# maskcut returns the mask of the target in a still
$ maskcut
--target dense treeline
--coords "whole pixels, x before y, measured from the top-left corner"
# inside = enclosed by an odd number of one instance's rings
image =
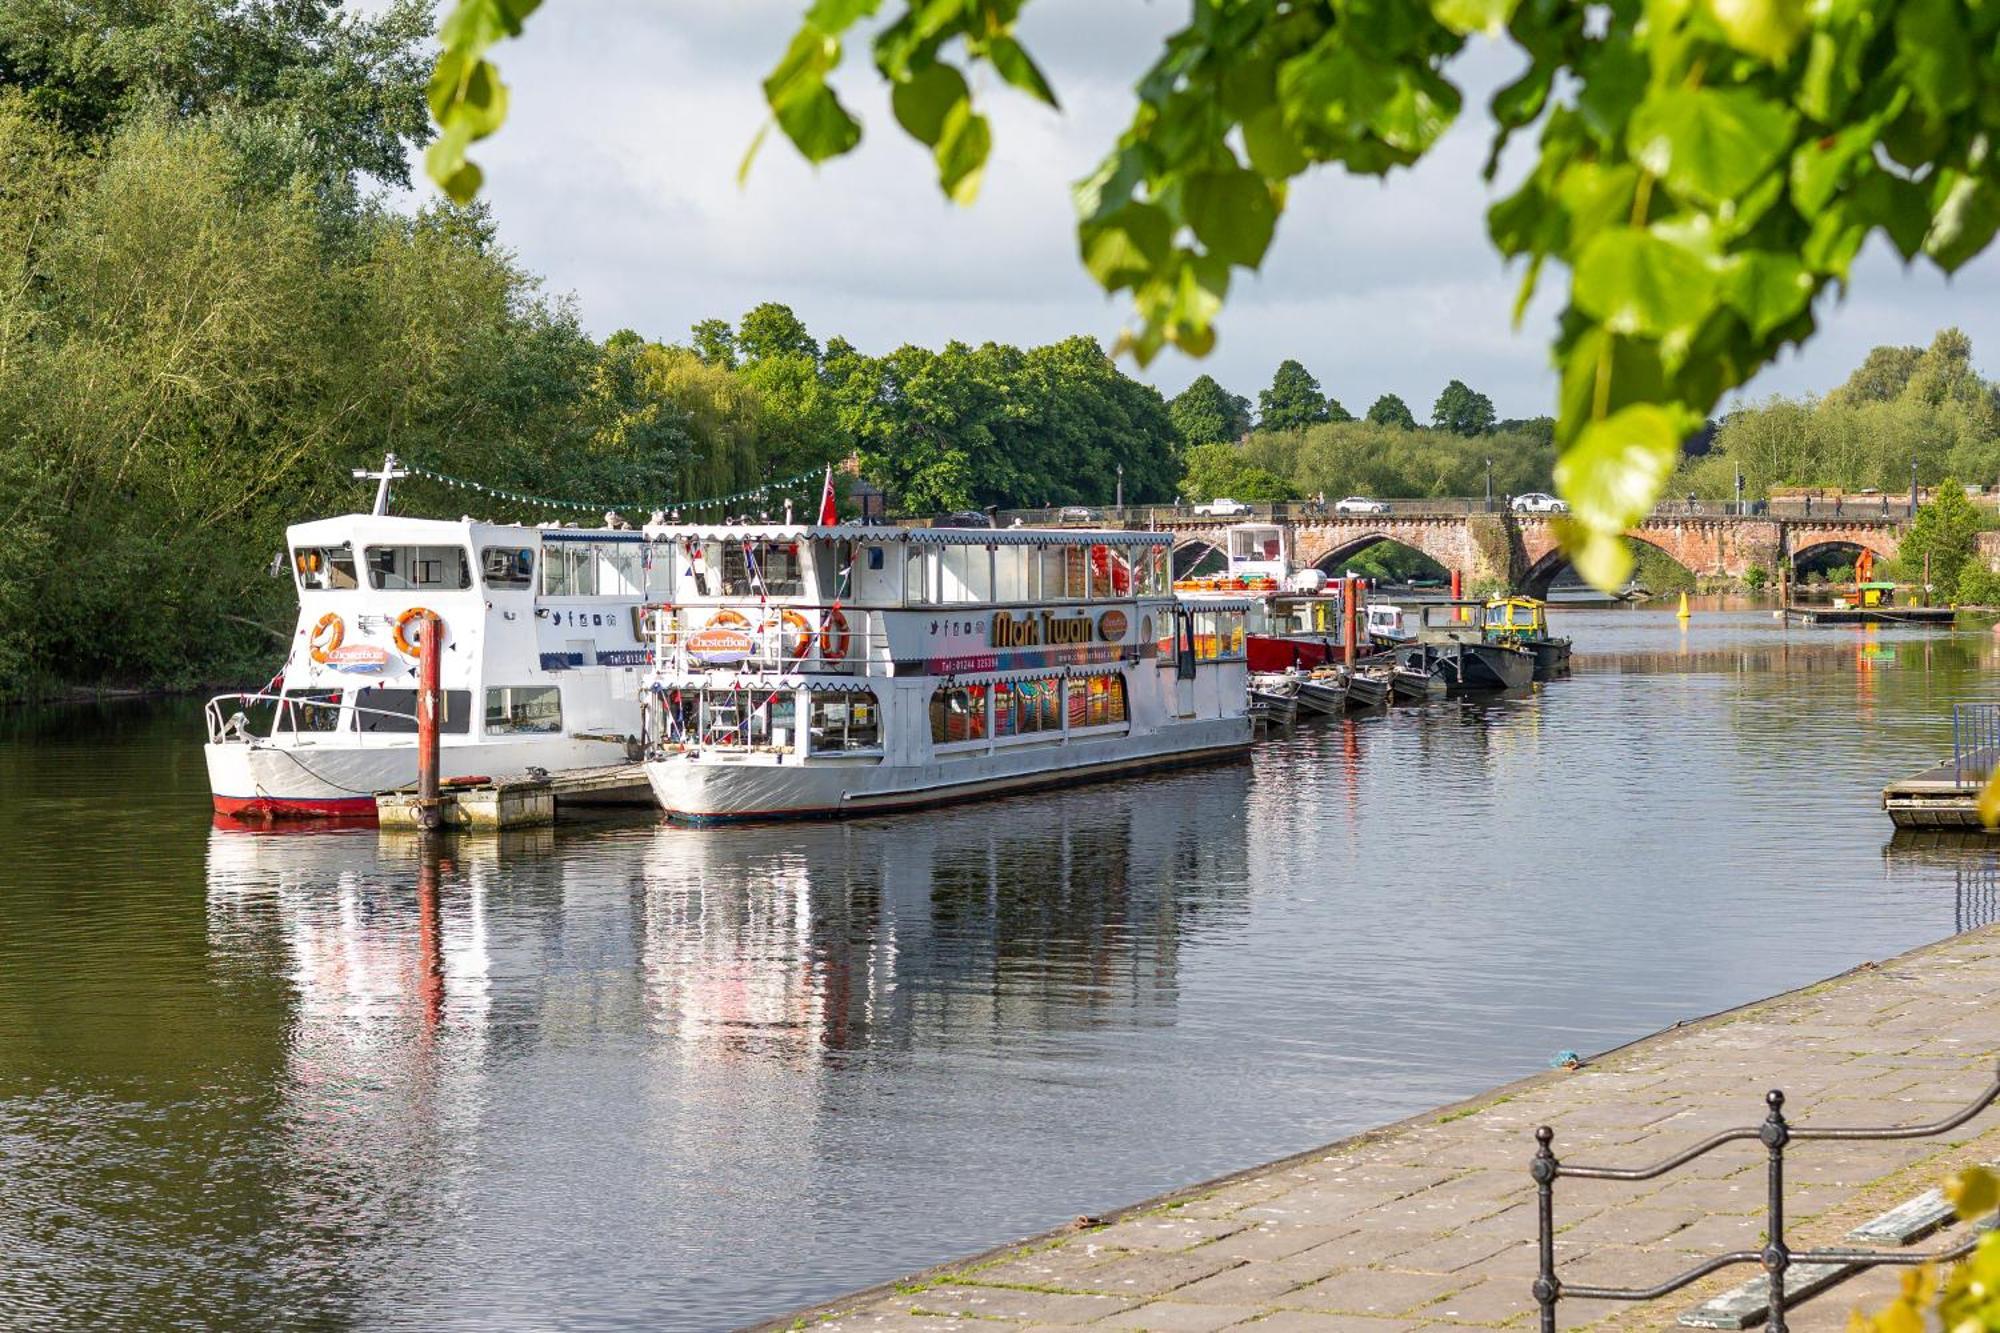
[[[1484,495],[1489,461],[1495,496],[1549,489],[1555,453],[1551,418],[1498,421],[1491,399],[1454,378],[1434,402],[1429,429],[1422,427],[1407,404],[1395,394],[1380,395],[1358,421],[1296,360],[1280,364],[1271,387],[1260,392],[1255,414],[1248,399],[1227,391],[1209,375],[1199,377],[1169,403],[1169,412],[1186,448],[1183,495],[1203,501],[1222,496],[1253,502],[1355,494],[1392,498]]]
[[[1723,419],[1706,456],[1687,459],[1669,493],[1692,493],[1712,502],[1733,499],[1739,469],[1747,499],[1763,498],[1774,486],[1826,487],[1854,491],[1870,487],[1891,493],[1908,490],[1914,461],[1920,483],[1927,488],[1948,477],[1991,486],[2000,481],[2000,388],[1973,370],[1971,341],[1957,328],[1940,331],[1928,347],[1877,346],[1843,384],[1824,396],[1798,399],[1778,397],[1733,412]]]
[[[391,451],[441,470],[530,494],[666,504],[734,492],[859,454],[864,468],[905,508],[1108,500],[1122,466],[1128,499],[1167,499],[1179,480],[1178,439],[1159,393],[1126,378],[1088,338],[1025,350],[994,345],[866,356],[838,337],[821,346],[783,305],[761,304],[734,325],[705,319],[682,347],[623,331],[600,343],[586,334],[570,301],[546,297],[478,210],[391,208],[379,191],[408,183],[408,156],[424,140],[427,7],[405,0],[362,20],[327,0],[269,4],[228,0],[15,1],[0,8],[0,499],[9,539],[0,545],[0,698],[53,685],[247,679],[269,665],[291,626],[290,583],[264,576],[286,523],[356,507],[367,493],[348,474]],[[456,516],[467,497],[415,479],[401,485],[399,509]],[[483,518],[576,518],[479,498]]]

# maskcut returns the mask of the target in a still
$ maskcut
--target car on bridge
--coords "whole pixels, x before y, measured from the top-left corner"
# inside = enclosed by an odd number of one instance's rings
[[[1510,507],[1514,513],[1537,513],[1564,514],[1569,512],[1569,506],[1561,499],[1545,493],[1534,492],[1516,496],[1511,500]]]
[[[1074,505],[1061,508],[1056,519],[1060,525],[1080,524],[1085,525],[1102,522],[1103,512],[1086,506]]]
[[[1390,513],[1390,507],[1387,502],[1362,496],[1352,496],[1341,499],[1334,506],[1334,512],[1338,514],[1371,515],[1381,515]]]
[[[1249,515],[1253,512],[1252,505],[1228,497],[1218,497],[1211,501],[1194,505],[1194,512],[1197,516],[1216,517],[1232,517]]]

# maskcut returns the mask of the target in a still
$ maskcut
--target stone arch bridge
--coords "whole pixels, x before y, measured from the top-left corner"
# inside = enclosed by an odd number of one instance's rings
[[[1567,566],[1550,516],[1503,513],[1401,513],[1273,519],[1288,530],[1294,564],[1333,572],[1368,548],[1386,540],[1402,544],[1463,575],[1467,587],[1500,586],[1541,596]],[[1908,525],[1907,518],[1654,515],[1627,529],[1627,536],[1660,550],[1698,576],[1742,579],[1753,566],[1775,574],[1782,566],[1794,570],[1799,559],[1828,547],[1871,549],[1880,561],[1895,558]],[[1175,572],[1190,570],[1210,552],[1223,549],[1230,520],[1174,518],[1157,523],[1174,533]]]

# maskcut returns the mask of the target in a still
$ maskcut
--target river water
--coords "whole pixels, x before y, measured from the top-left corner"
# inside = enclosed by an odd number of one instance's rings
[[[427,871],[413,841],[364,829],[259,833],[211,828],[193,703],[0,713],[0,1327],[720,1329],[1423,1110],[1687,1018],[1789,988],[1993,918],[1995,854],[1942,839],[1895,840],[1876,800],[1881,783],[1949,753],[1951,703],[1991,695],[1997,640],[1986,634],[1781,628],[1766,611],[1698,606],[1689,629],[1661,610],[1562,610],[1554,619],[1579,645],[1575,676],[1519,697],[1447,702],[1299,732],[1262,747],[1250,764],[851,824],[687,830],[634,818],[462,841]]]

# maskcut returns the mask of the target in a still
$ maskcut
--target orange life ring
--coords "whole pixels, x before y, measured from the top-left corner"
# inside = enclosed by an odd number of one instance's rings
[[[327,612],[315,625],[308,639],[309,655],[314,662],[323,664],[329,661],[331,653],[340,647],[344,639],[344,622],[336,612]],[[320,636],[330,628],[332,632],[330,638],[322,645]]]
[[[851,646],[851,635],[846,617],[839,609],[833,609],[823,622],[820,638],[821,655],[824,659],[830,661],[841,661],[845,659]]]
[[[424,616],[434,614],[422,607],[413,607],[408,609],[398,617],[394,623],[394,642],[399,651],[412,658],[419,657],[421,652],[421,641],[412,641],[408,636],[407,628],[414,621],[420,621]],[[442,633],[443,623],[441,617],[438,621],[438,628]]]
[[[781,620],[784,626],[794,632],[787,644],[787,657],[802,660],[810,653],[813,637],[811,626],[804,616],[795,610],[788,608],[782,612]]]
[[[750,623],[748,618],[738,611],[730,608],[725,608],[719,611],[706,622],[705,628],[716,628],[726,626],[733,626],[748,630]]]

